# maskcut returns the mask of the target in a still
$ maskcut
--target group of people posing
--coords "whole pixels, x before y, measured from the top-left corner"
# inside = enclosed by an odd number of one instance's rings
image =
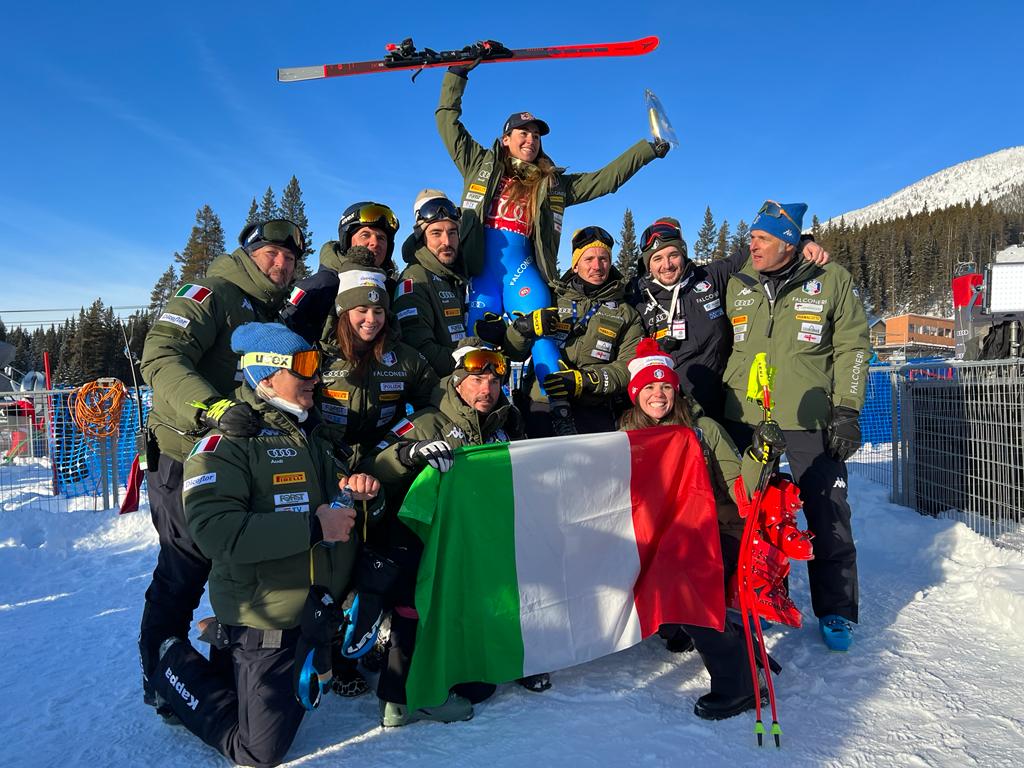
[[[816,556],[809,564],[812,606],[829,649],[847,651],[858,616],[856,556],[846,495],[846,459],[858,448],[868,353],[867,320],[849,274],[800,231],[806,205],[765,202],[751,225],[750,254],[703,265],[691,262],[678,220],[661,217],[642,232],[636,278],[628,284],[612,264],[613,238],[597,225],[573,233],[570,268],[559,275],[556,262],[565,207],[614,192],[642,167],[669,152],[666,142],[641,140],[599,172],[566,174],[542,150],[548,124],[528,112],[511,114],[492,147],[478,144],[459,120],[471,65],[450,68],[436,113],[439,134],[465,181],[460,199],[427,188],[415,198],[412,230],[400,248],[405,268],[395,265],[399,217],[384,203],[358,202],[342,212],[337,239],[321,246],[319,272],[293,285],[295,259],[307,248],[301,229],[285,219],[262,222],[242,230],[238,249],[215,260],[206,276],[178,289],[146,339],[141,372],[153,389],[147,455],[150,508],[161,546],[143,612],[139,642],[145,701],[238,764],[273,765],[283,761],[303,717],[327,687],[346,697],[370,690],[358,661],[385,613],[391,615],[388,643],[375,664],[382,725],[465,720],[496,686],[465,680],[441,706],[409,711],[404,691],[416,637],[415,581],[422,544],[396,517],[405,493],[424,466],[450,471],[457,446],[679,424],[697,432],[716,497],[726,578],[735,570],[742,528],[735,494],[751,491],[762,467],[785,453],[801,494]],[[742,630],[728,621],[724,632],[690,626],[662,627],[670,651],[697,650],[711,676],[711,689],[693,710],[706,720],[729,717],[751,708],[763,693],[753,688]],[[746,397],[751,362],[761,352],[776,369],[772,420]],[[198,624],[210,654],[199,654],[187,637],[206,583],[215,616]],[[544,673],[517,681],[536,693],[552,686]],[[519,386],[508,389],[512,360],[524,363]]]

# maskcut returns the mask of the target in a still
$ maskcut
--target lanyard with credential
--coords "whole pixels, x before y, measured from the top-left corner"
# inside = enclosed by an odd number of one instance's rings
[[[578,314],[577,307],[577,301],[573,300],[571,304],[572,308],[572,320],[573,322],[572,329],[560,343],[559,347],[564,348],[569,338],[573,337],[581,329],[585,329],[587,325],[603,304],[603,302],[596,302],[587,312],[584,316],[577,321]]]

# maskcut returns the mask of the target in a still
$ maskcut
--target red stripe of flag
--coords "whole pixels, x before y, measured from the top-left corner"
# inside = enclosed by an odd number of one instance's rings
[[[701,447],[694,431],[685,427],[656,427],[628,432],[632,455],[631,494],[634,527],[640,563],[640,572],[634,587],[634,598],[643,638],[653,634],[665,623],[682,623],[723,629],[725,604],[723,571],[715,501]]]

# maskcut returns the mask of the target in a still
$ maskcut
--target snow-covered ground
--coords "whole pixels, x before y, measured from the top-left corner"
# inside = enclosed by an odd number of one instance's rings
[[[957,522],[930,519],[887,503],[885,488],[855,477],[850,486],[860,558],[862,617],[853,651],[843,656],[825,652],[812,619],[802,630],[773,628],[767,633],[771,651],[786,667],[777,682],[784,749],[756,748],[748,715],[712,725],[696,719],[690,710],[709,682],[696,655],[670,655],[656,638],[611,657],[554,674],[554,689],[540,696],[510,685],[479,707],[472,722],[445,726],[423,723],[385,732],[377,726],[377,703],[372,694],[352,701],[332,696],[304,722],[292,751],[293,765],[451,766],[588,765],[613,766],[716,765],[941,766],[1024,766],[1024,642],[1024,554],[995,547]],[[113,511],[48,511],[38,503],[6,504],[0,519],[0,692],[0,764],[7,766],[221,766],[227,763],[183,729],[166,726],[141,700],[135,641],[143,596],[157,551],[147,511],[118,517]],[[792,588],[802,609],[808,612],[806,570],[797,566]]]

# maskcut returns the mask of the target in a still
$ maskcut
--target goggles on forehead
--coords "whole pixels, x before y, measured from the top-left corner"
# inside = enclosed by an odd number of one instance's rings
[[[264,222],[252,224],[243,231],[239,238],[240,245],[246,247],[258,242],[262,242],[283,247],[297,254],[304,252],[306,245],[304,235],[300,227],[291,221],[284,219],[275,219]]]
[[[599,244],[604,246],[611,250],[614,244],[612,236],[605,230],[598,226],[587,226],[574,232],[571,244],[574,252],[593,245]]]
[[[504,377],[508,371],[508,365],[505,357],[499,352],[493,350],[479,349],[472,349],[463,356],[458,365],[470,374],[482,374],[489,370],[500,377]]]
[[[773,218],[779,218],[784,217],[788,220],[795,226],[799,228],[795,221],[788,213],[782,205],[775,201],[771,200],[767,200],[759,210],[758,215],[763,214]]]
[[[356,212],[357,216],[348,215],[346,219],[353,219],[359,223],[365,225],[384,224],[393,231],[399,229],[399,223],[397,218],[393,212],[389,207],[375,203],[362,205]]]
[[[418,223],[427,224],[443,220],[450,220],[454,222],[460,221],[462,213],[460,208],[456,206],[449,200],[445,198],[434,198],[423,203],[416,213],[416,218]]]
[[[657,243],[678,240],[682,240],[682,234],[680,228],[667,222],[663,222],[659,221],[646,228],[641,235],[642,249],[647,250]]]
[[[253,352],[245,353],[240,360],[243,368],[250,366],[263,366],[279,368],[287,370],[299,378],[309,380],[318,375],[320,367],[320,352],[316,350],[305,350],[289,355],[265,352]]]

